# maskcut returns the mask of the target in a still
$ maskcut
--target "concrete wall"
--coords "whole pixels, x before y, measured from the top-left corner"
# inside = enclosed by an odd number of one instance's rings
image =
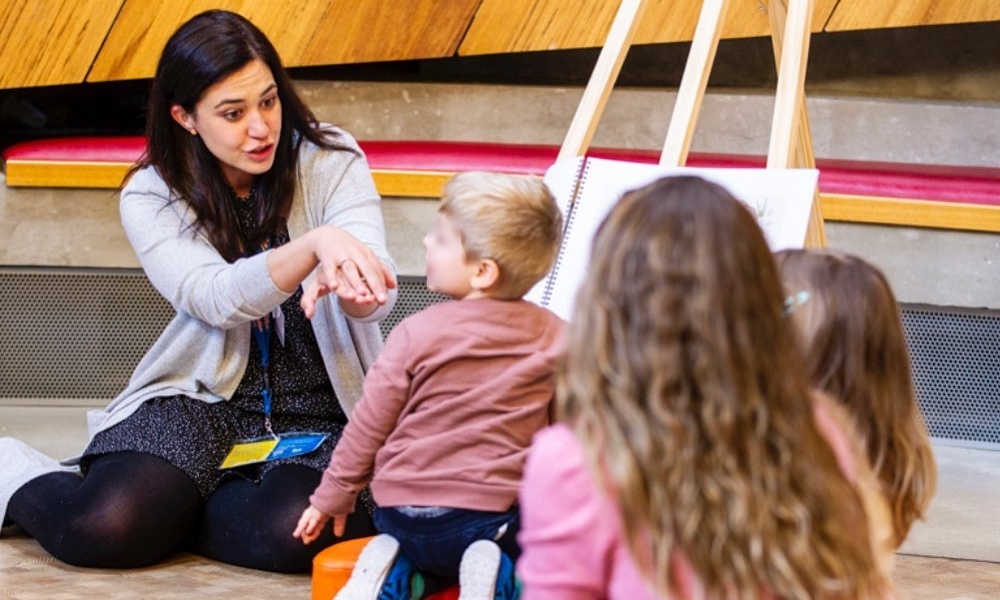
[[[301,93],[321,119],[340,124],[362,139],[437,139],[560,144],[583,89],[578,87],[301,81]],[[1000,167],[1000,105],[850,97],[811,97],[808,101],[816,153],[818,157]],[[836,223],[826,223],[830,246],[860,255],[884,269],[901,301],[939,305],[1000,309],[1000,236],[991,234]],[[87,190],[11,189],[0,185],[0,265],[138,267],[117,221],[117,198],[112,192]],[[772,98],[764,93],[710,93],[706,99],[693,146],[696,151],[766,154]],[[614,91],[596,136],[594,145],[658,149],[665,134],[674,95],[669,89],[625,88]],[[421,238],[437,207],[433,200],[385,199],[384,210],[391,248],[403,274],[422,275],[424,267]]]
[[[575,87],[362,82],[328,82],[300,81],[301,93],[321,119],[341,125],[362,139],[429,139],[560,144],[583,90]],[[826,96],[807,99],[817,157],[830,158],[1000,167],[1000,104]],[[838,223],[827,223],[829,245],[864,257],[884,269],[901,301],[949,306],[1000,308],[1000,235]],[[705,100],[693,145],[694,151],[766,154],[774,97],[760,93],[710,93]],[[653,149],[661,147],[675,98],[672,89],[627,88],[614,90],[593,145]],[[434,213],[434,202],[388,200],[386,215],[399,244],[402,268],[419,275],[423,268],[419,237]]]

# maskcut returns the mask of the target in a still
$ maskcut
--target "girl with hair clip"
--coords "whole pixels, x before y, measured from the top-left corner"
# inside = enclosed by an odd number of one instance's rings
[[[896,300],[888,282],[877,268],[859,258],[830,251],[789,250],[777,253],[776,258],[789,298],[789,311],[798,331],[800,349],[812,384],[841,402],[852,416],[891,510],[894,548],[903,543],[914,521],[924,516],[932,498],[936,482],[936,467],[926,427],[915,398],[907,346]]]
[[[720,186],[695,177],[664,178],[623,196],[594,235],[589,277],[579,291],[568,335],[567,351],[557,373],[556,424],[535,436],[522,487],[521,573],[525,600],[602,598],[636,600],[655,598],[750,600],[776,598],[795,600],[887,598],[893,590],[884,559],[876,552],[870,531],[854,444],[830,400],[812,391],[801,367],[793,332],[784,313],[781,285],[770,250],[750,211]]]
[[[361,391],[365,372],[383,345],[377,322],[393,308],[395,271],[386,249],[380,201],[362,151],[346,132],[320,124],[297,96],[271,42],[248,20],[232,12],[213,10],[194,16],[171,35],[160,58],[148,98],[147,151],[122,187],[120,205],[123,227],[150,282],[176,310],[175,317],[136,368],[126,389],[103,410],[89,415],[91,439],[80,460],[80,473],[66,471],[58,463],[13,438],[0,439],[0,519],[17,524],[59,560],[79,567],[130,568],[153,564],[181,547],[230,564],[273,571],[306,572],[317,551],[336,539],[328,532],[322,544],[306,548],[289,535],[318,482]],[[369,512],[361,510],[346,523],[347,538],[374,534]]]

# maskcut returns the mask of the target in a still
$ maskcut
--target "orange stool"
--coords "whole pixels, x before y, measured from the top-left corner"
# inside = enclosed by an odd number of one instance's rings
[[[347,582],[351,574],[360,553],[365,546],[372,538],[366,537],[338,543],[325,549],[315,556],[313,564],[311,595],[311,600],[331,600]],[[456,586],[427,597],[426,600],[457,600],[459,588]]]

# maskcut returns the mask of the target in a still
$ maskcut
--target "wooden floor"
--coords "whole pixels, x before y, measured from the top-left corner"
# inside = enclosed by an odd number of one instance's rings
[[[221,599],[232,600],[278,598],[283,600],[306,599],[310,598],[310,578],[306,575],[285,575],[232,567],[183,553],[153,567],[118,571],[76,568],[58,562],[40,548],[32,538],[22,537],[0,538],[0,598],[24,600],[117,600],[151,598],[168,600]]]
[[[896,561],[896,578],[901,600],[1000,600],[1000,523],[995,502],[1000,498],[1000,453],[934,445],[939,472],[938,489],[927,521],[916,524]],[[241,599],[274,598],[308,600],[311,594],[309,575],[290,576],[243,569],[209,561],[189,554],[179,554],[152,568],[125,571],[108,571],[73,568],[54,560],[32,539],[22,534],[0,538],[0,599],[109,600],[140,598],[171,599]],[[0,436],[12,435],[55,457],[72,456],[86,443],[85,414],[89,406],[41,407],[0,404]],[[927,556],[964,557],[959,560]]]
[[[309,599],[311,581],[307,575],[282,575],[233,567],[183,553],[154,567],[121,571],[111,571],[75,568],[55,561],[30,538],[20,534],[0,539],[0,597],[22,600],[111,600],[141,598],[172,599],[225,599],[258,598]],[[896,564],[896,578],[901,600],[995,600],[1000,597],[1000,564],[994,563],[899,555]]]
[[[903,555],[897,555],[895,577],[901,600],[997,600],[1000,596],[1000,564],[996,563]]]

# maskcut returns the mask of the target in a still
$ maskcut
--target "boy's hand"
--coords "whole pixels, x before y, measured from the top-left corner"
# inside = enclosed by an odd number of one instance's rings
[[[330,517],[329,516],[310,505],[303,513],[299,520],[296,528],[292,537],[301,538],[304,544],[308,544],[318,538],[324,525]]]
[[[326,514],[310,505],[303,513],[299,520],[292,537],[301,538],[304,544],[309,544],[318,538],[326,522],[331,519],[331,516]],[[346,526],[347,514],[338,514],[332,516],[333,522],[333,531],[335,535],[339,537],[343,535]]]

